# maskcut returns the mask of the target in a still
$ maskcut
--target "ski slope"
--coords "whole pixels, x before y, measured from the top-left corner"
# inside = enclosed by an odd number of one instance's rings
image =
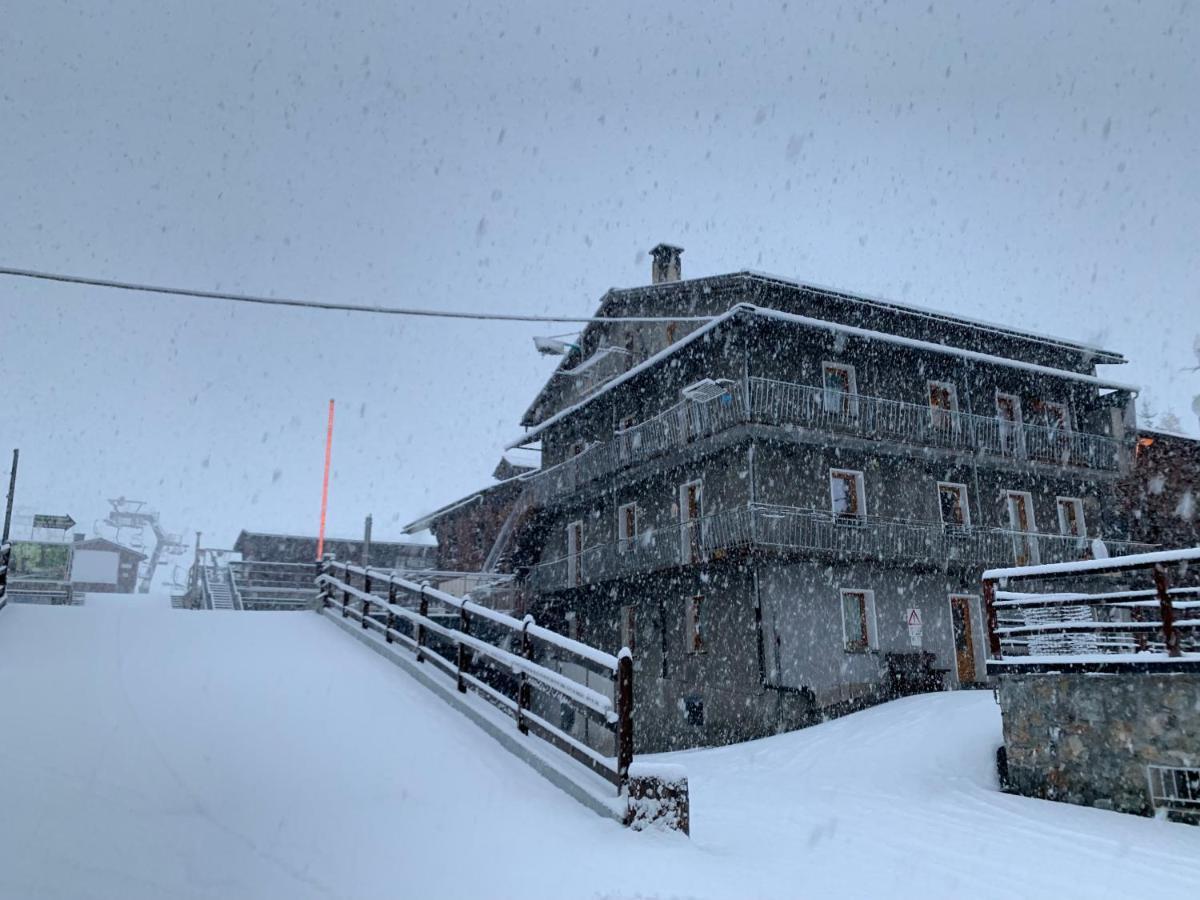
[[[176,612],[160,601],[104,603],[100,597],[79,608],[7,607],[0,618],[0,898],[522,898],[983,897],[1196,897],[1200,828],[1008,796],[995,790],[991,759],[1000,736],[998,711],[987,691],[914,697],[810,729],[740,746],[668,755],[687,767],[691,780],[693,836],[629,832],[562,794],[407,675],[312,613]]]

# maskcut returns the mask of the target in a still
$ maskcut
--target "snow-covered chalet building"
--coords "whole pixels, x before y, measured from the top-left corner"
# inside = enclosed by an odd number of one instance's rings
[[[1134,440],[1133,390],[1097,373],[1097,366],[1124,363],[1123,356],[1100,348],[751,272],[681,280],[680,249],[662,244],[654,250],[653,284],[605,293],[597,318],[659,317],[668,321],[591,323],[523,415],[526,432],[511,447],[541,446],[542,468],[516,476],[522,487],[488,557],[493,566],[519,573],[527,608],[540,622],[607,650],[629,645],[635,654],[637,752],[734,741],[796,727],[823,715],[886,696],[898,683],[966,685],[984,680],[985,635],[978,593],[979,573],[989,566],[1065,560],[1137,550],[1114,486],[1129,469]]]

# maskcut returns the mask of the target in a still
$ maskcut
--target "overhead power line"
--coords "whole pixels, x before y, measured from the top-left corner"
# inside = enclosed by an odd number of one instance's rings
[[[221,300],[244,303],[326,310],[422,317],[498,321],[585,324],[597,322],[642,322],[707,321],[713,317],[706,316],[634,317],[588,317],[554,316],[511,313],[492,313],[362,305],[281,297],[270,297],[176,287],[151,285],[67,274],[0,267],[0,275],[38,280],[197,299]]]

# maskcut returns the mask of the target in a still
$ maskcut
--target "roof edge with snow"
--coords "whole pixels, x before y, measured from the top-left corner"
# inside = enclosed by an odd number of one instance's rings
[[[506,445],[505,449],[512,449],[529,443],[550,427],[590,404],[616,387],[647,370],[738,315],[745,314],[792,323],[815,330],[824,330],[869,340],[954,356],[967,360],[1006,367],[1074,381],[1100,387],[1136,393],[1140,388],[1099,377],[984,353],[834,322],[749,304],[741,302],[605,384],[584,400],[563,409],[531,428],[520,438]]]

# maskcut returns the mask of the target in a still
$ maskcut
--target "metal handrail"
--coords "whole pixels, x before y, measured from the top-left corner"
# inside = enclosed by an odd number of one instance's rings
[[[321,609],[340,609],[342,617],[358,620],[363,628],[379,631],[389,643],[397,642],[414,650],[418,662],[429,661],[455,680],[459,692],[473,691],[514,717],[521,733],[532,733],[569,755],[615,785],[619,792],[627,788],[633,753],[633,661],[628,648],[614,656],[537,625],[530,615],[521,620],[397,575],[326,559],[320,565],[318,602]],[[608,758],[544,718],[534,708],[532,692],[535,688],[611,729],[616,750],[615,758]],[[611,679],[611,697],[538,662],[533,641],[539,641],[543,657],[582,665]],[[488,680],[482,666],[472,660],[478,656],[514,681],[508,692]],[[438,603],[457,616],[457,629],[430,613],[430,603]],[[438,652],[443,646],[452,651],[453,660]],[[416,608],[400,599],[416,600]],[[383,586],[385,596],[373,593]]]

